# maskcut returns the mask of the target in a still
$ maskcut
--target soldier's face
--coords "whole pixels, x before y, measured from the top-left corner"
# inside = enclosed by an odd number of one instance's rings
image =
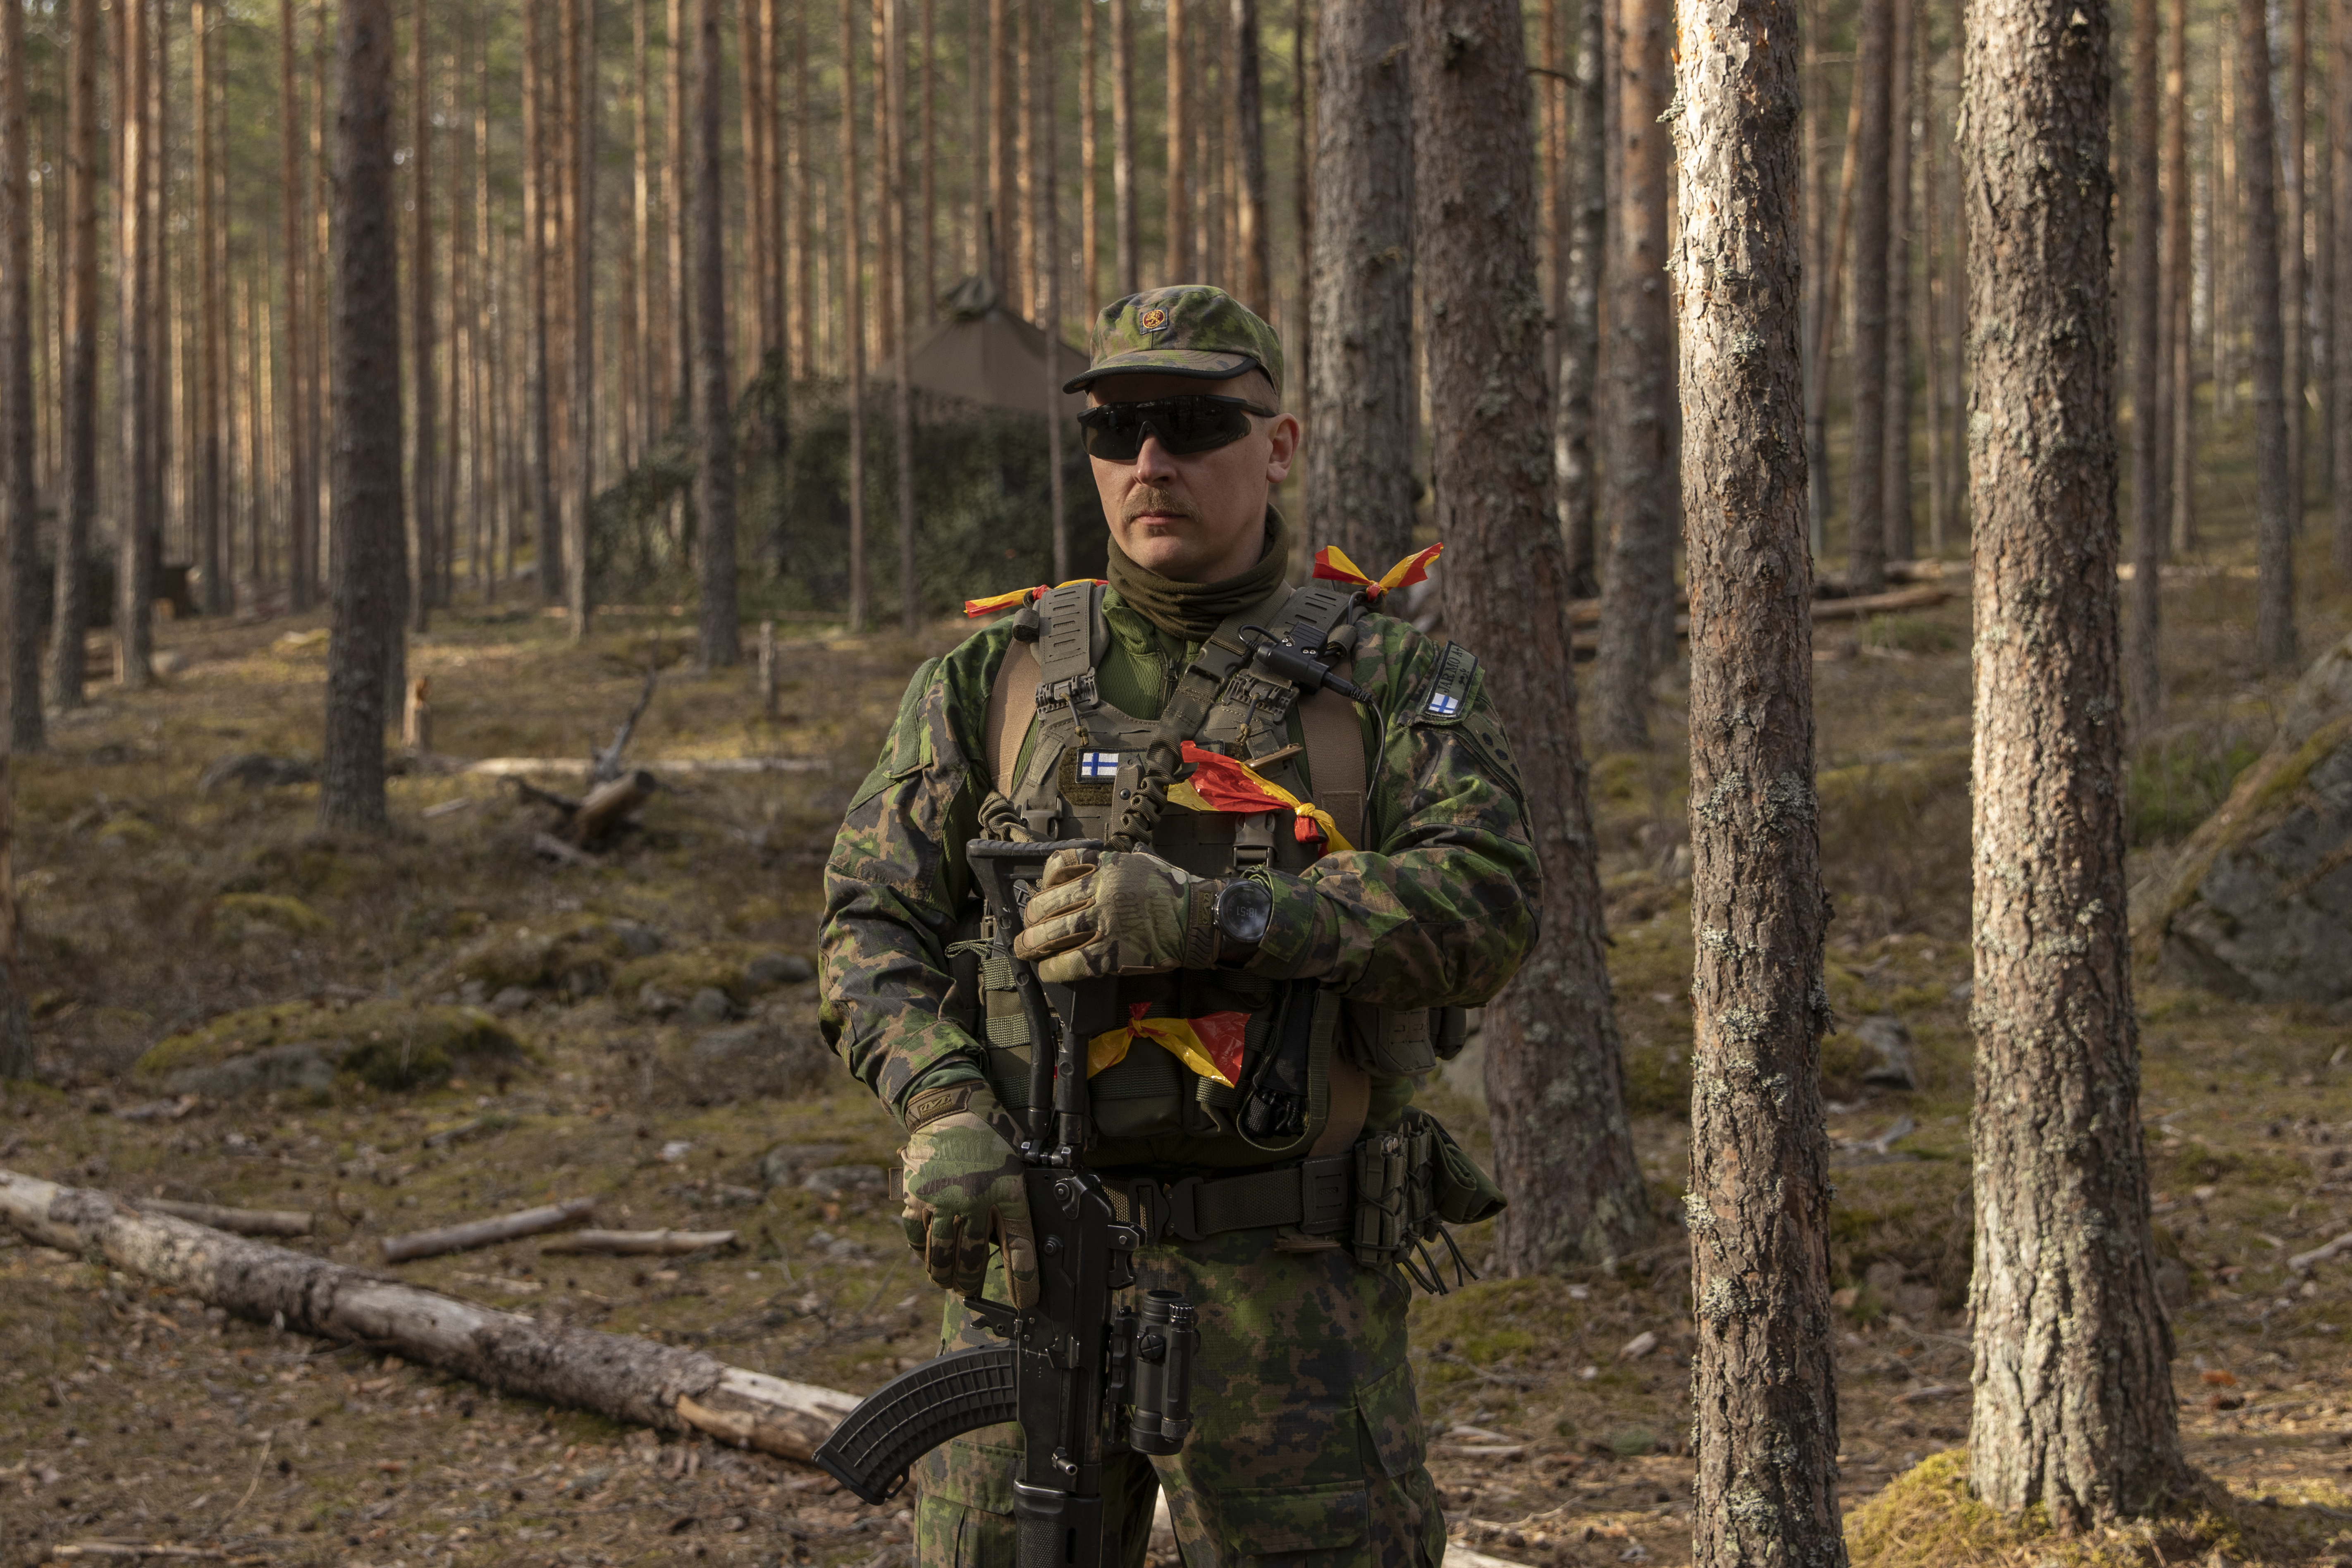
[[[1121,550],[1136,563],[1171,580],[1206,583],[1238,575],[1255,564],[1264,548],[1263,522],[1271,489],[1286,477],[1297,452],[1300,426],[1287,413],[1270,417],[1253,416],[1248,436],[1206,452],[1180,456],[1168,453],[1156,436],[1147,436],[1134,462],[1089,458],[1108,524]],[[1147,374],[1108,376],[1088,389],[1091,403],[1131,402],[1201,394],[1243,398],[1258,406],[1274,406],[1273,390],[1265,377],[1255,372],[1223,382]]]

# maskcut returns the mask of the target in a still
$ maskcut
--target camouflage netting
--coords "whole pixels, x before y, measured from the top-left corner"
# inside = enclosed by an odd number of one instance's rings
[[[1039,419],[928,393],[914,399],[918,592],[926,616],[952,613],[965,599],[1046,581],[1052,575],[1046,431]],[[848,419],[843,383],[819,380],[785,386],[773,362],[746,386],[739,403],[739,557],[747,617],[762,608],[840,611],[848,595]],[[601,602],[690,600],[693,589],[695,452],[690,431],[681,426],[648,450],[634,468],[597,498],[591,535],[592,564]],[[893,386],[883,379],[866,387],[864,490],[871,614],[877,622],[896,618],[900,600]],[[1085,458],[1073,427],[1064,447],[1065,484],[1076,575],[1102,575],[1106,539]]]

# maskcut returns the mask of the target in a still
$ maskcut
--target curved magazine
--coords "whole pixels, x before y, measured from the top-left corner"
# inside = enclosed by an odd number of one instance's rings
[[[879,1504],[894,1492],[917,1458],[964,1433],[1016,1419],[1015,1351],[1008,1342],[948,1352],[904,1372],[857,1405],[815,1451],[813,1460],[867,1504]]]

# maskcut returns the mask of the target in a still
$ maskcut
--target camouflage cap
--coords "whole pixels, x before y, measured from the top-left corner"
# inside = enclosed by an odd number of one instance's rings
[[[1255,368],[1263,369],[1279,393],[1283,381],[1283,353],[1278,337],[1266,322],[1220,288],[1203,284],[1185,284],[1142,292],[1107,305],[1095,320],[1090,335],[1091,363],[1087,370],[1065,384],[1065,393],[1076,393],[1104,376],[1123,374],[1154,374],[1219,381]]]

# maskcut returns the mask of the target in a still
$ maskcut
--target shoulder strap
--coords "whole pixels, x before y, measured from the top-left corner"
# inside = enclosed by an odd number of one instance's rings
[[[1326,688],[1301,704],[1298,712],[1314,803],[1330,813],[1349,843],[1368,848],[1364,827],[1368,801],[1368,765],[1361,727],[1354,703]],[[1344,674],[1349,667],[1342,663],[1334,671]]]
[[[1107,637],[1097,637],[1100,586],[1090,580],[1080,580],[1050,590],[1036,602],[1041,628],[1035,645],[1036,662],[1040,672],[1036,702],[1064,701],[1081,708],[1091,705],[1095,688],[1094,670]]]
[[[1018,783],[1014,776],[1021,748],[1034,719],[1039,672],[1037,658],[1032,644],[1015,641],[1008,647],[992,688],[982,739],[993,789],[1011,797]]]
[[[1361,1131],[1369,1111],[1372,1081],[1367,1070],[1349,1058],[1345,1053],[1333,1048],[1328,1060],[1328,1100],[1326,1123],[1309,1151],[1311,1156],[1319,1157],[1342,1152],[1353,1145]]]

